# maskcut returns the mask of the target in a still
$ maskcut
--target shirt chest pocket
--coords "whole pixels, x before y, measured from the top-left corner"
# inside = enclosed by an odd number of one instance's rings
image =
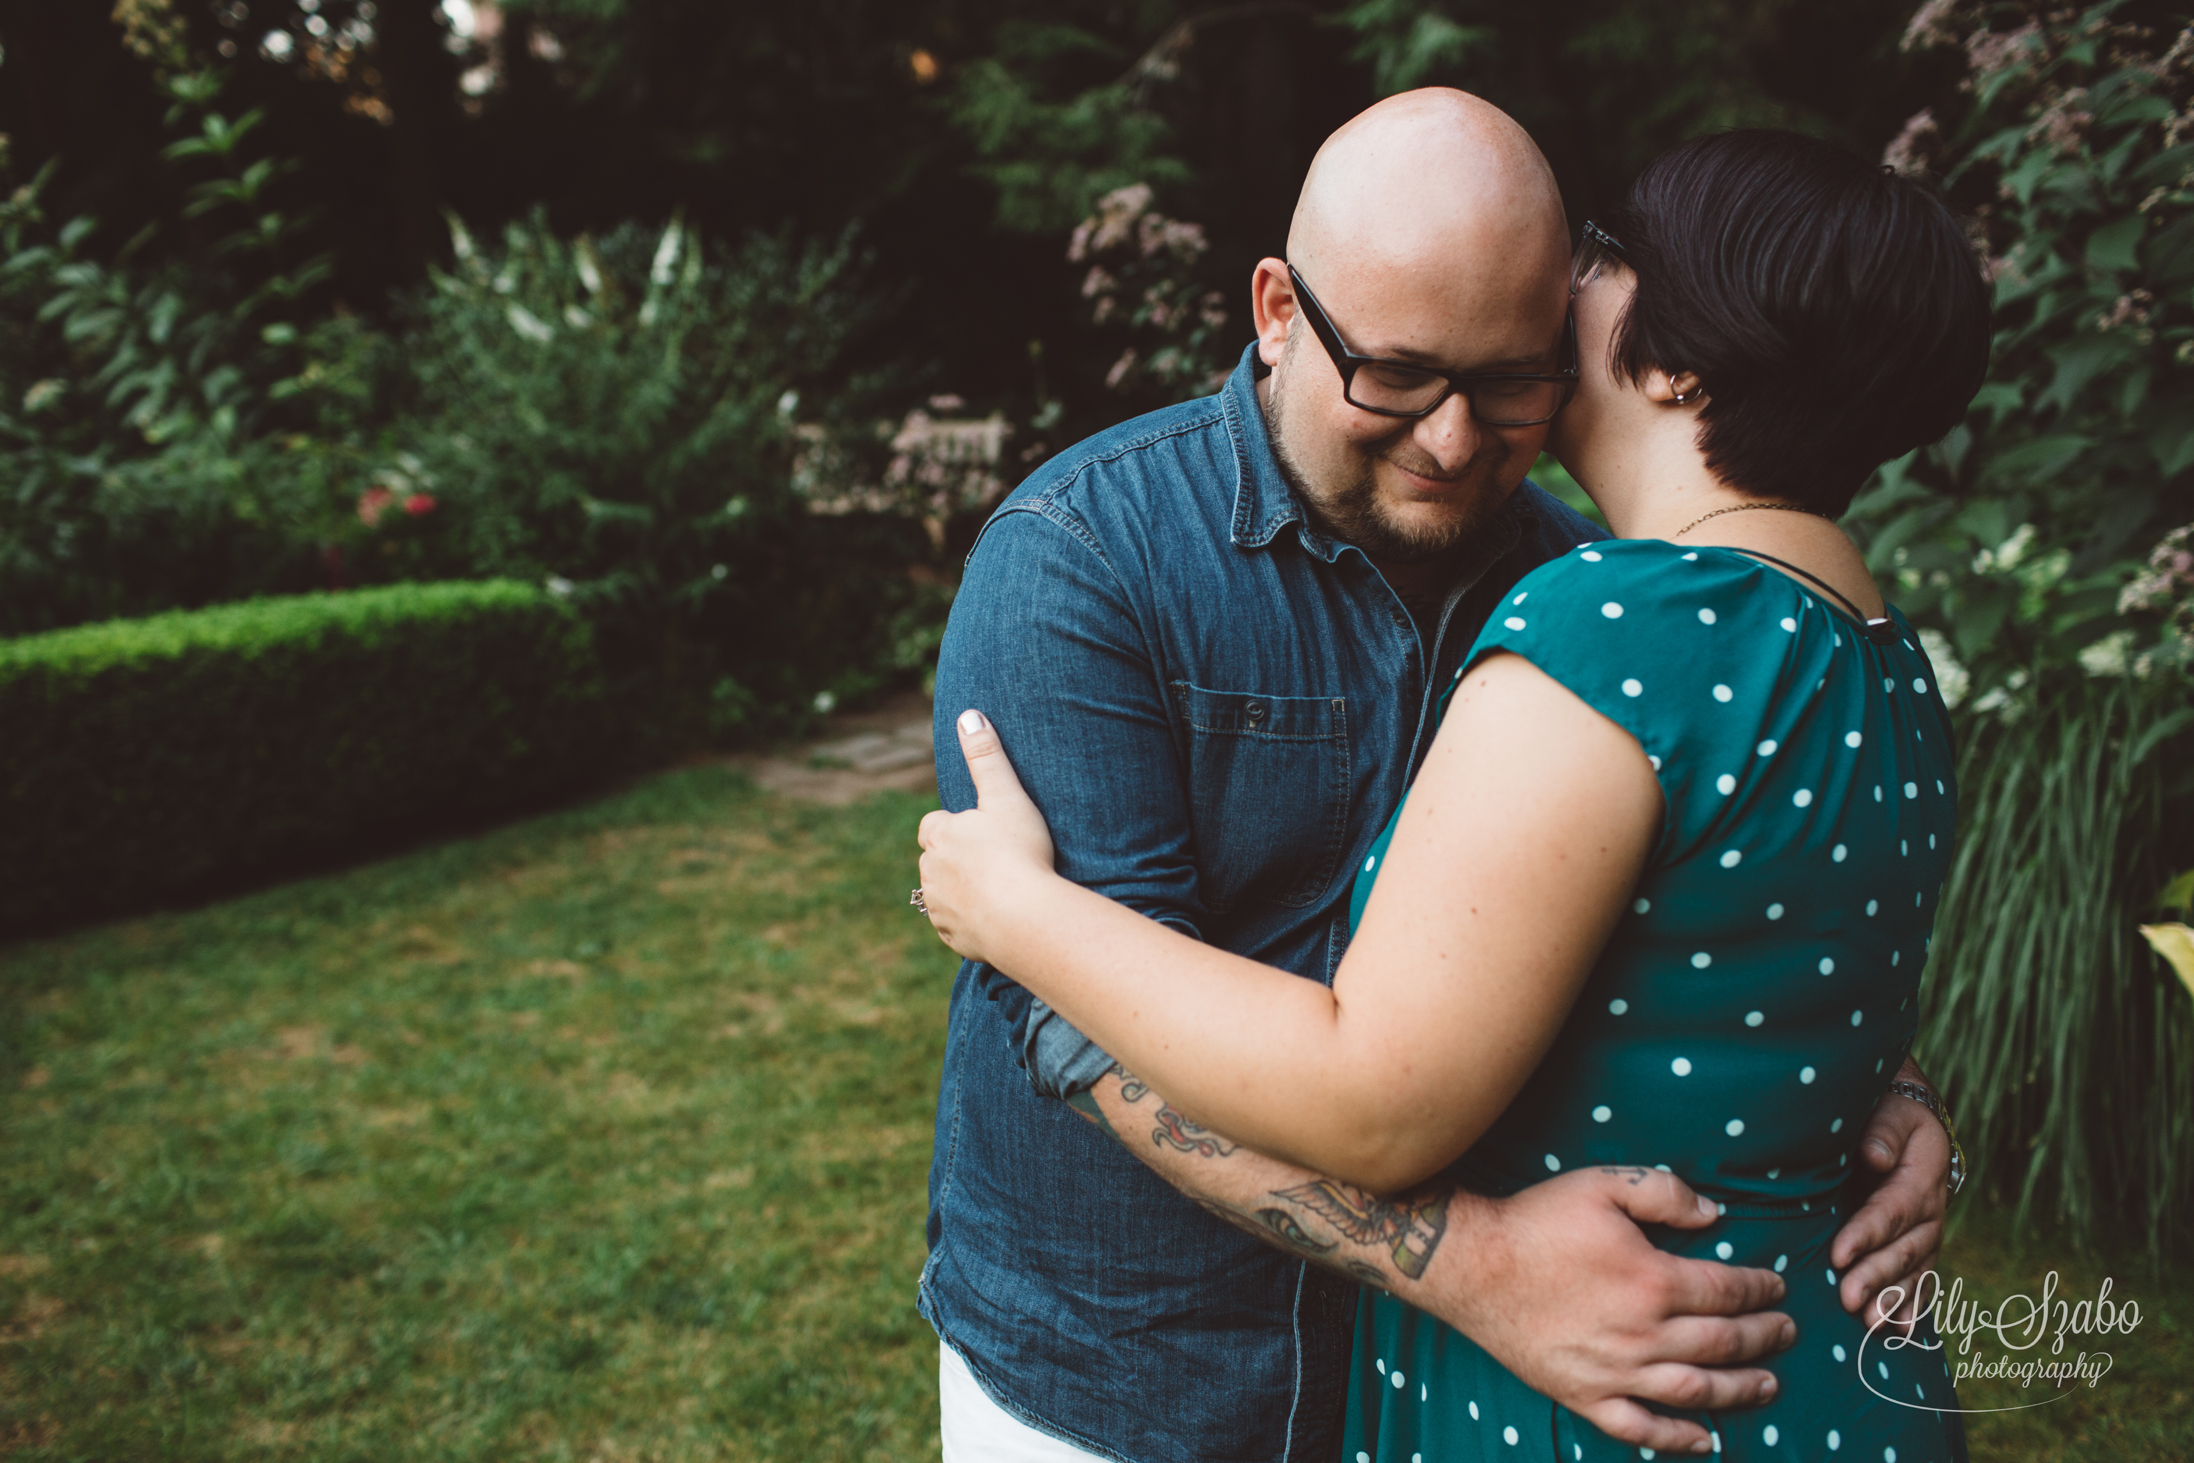
[[[1301,908],[1316,904],[1332,885],[1344,847],[1351,773],[1346,700],[1338,697],[1287,697],[1209,690],[1179,680],[1170,686],[1188,741],[1190,803],[1203,903],[1216,913],[1274,905]]]

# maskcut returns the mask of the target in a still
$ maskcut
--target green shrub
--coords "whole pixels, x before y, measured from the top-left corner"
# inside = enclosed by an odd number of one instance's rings
[[[603,759],[608,727],[590,633],[576,614],[535,588],[501,580],[270,599],[0,641],[0,929],[35,927],[125,909],[539,799],[586,777]]]
[[[1962,46],[1970,71],[1962,91],[1913,117],[1884,160],[1905,171],[1939,172],[1990,258],[1996,330],[1992,368],[1967,420],[1938,444],[1887,466],[1851,512],[1872,568],[1916,624],[1941,636],[1930,649],[1955,651],[1978,701],[2015,695],[2031,674],[2080,662],[2096,673],[2146,672],[2178,656],[2152,623],[2128,614],[2122,593],[2165,532],[2187,521],[2194,493],[2194,33],[2160,7],[2111,0],[2077,10],[1973,0],[1932,0],[1914,17],[1907,47]]]
[[[398,428],[406,447],[402,491],[425,493],[436,506],[421,526],[385,514],[382,527],[424,528],[418,577],[510,577],[561,582],[599,634],[602,656],[620,696],[646,700],[669,753],[688,748],[706,729],[681,724],[713,687],[745,711],[722,728],[731,735],[780,730],[821,692],[843,698],[892,670],[893,625],[929,602],[905,571],[933,554],[918,523],[879,516],[815,517],[793,483],[795,456],[804,444],[844,442],[867,451],[853,478],[882,467],[869,409],[873,382],[846,379],[845,350],[879,312],[849,237],[827,246],[786,234],[753,234],[737,247],[709,243],[682,222],[563,239],[538,215],[484,241],[453,227],[454,262],[413,299],[402,349],[422,410]],[[821,404],[818,420],[799,423],[803,398]]]

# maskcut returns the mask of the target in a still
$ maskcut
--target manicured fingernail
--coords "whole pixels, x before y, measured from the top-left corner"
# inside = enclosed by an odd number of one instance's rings
[[[1796,1329],[1794,1322],[1786,1320],[1780,1331],[1780,1341],[1782,1346],[1787,1347],[1795,1342]],[[1767,1385],[1771,1389],[1773,1385],[1772,1378]]]
[[[1886,1160],[1891,1156],[1890,1151],[1886,1143],[1878,1140],[1868,1144],[1870,1153],[1877,1159]]]
[[[1758,1389],[1758,1397],[1764,1401],[1772,1398],[1777,1390],[1777,1384],[1773,1376],[1763,1380]]]
[[[977,734],[984,730],[986,725],[985,719],[978,710],[968,709],[962,713],[958,720],[958,727],[963,734],[972,735]]]
[[[1699,1212],[1704,1216],[1712,1216],[1718,1213],[1718,1205],[1713,1201],[1701,1195],[1697,1200]]]

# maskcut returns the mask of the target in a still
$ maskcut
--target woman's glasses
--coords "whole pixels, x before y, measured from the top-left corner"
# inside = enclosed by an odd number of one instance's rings
[[[1610,262],[1621,262],[1625,252],[1622,243],[1589,219],[1583,225],[1579,244],[1574,255],[1569,294],[1574,297],[1596,278]]]
[[[1453,394],[1464,394],[1473,418],[1485,425],[1499,427],[1531,426],[1550,421],[1568,400],[1578,380],[1574,325],[1564,322],[1564,369],[1552,374],[1446,372],[1414,364],[1360,355],[1348,350],[1328,315],[1291,264],[1290,277],[1304,314],[1341,376],[1347,401],[1359,409],[1388,417],[1416,418],[1431,414]]]

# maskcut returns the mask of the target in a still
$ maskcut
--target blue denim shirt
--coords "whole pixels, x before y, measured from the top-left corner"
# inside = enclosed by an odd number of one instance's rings
[[[1051,827],[1061,873],[1202,940],[1327,983],[1345,948],[1351,879],[1427,749],[1434,702],[1502,593],[1527,571],[1601,531],[1533,485],[1523,485],[1481,540],[1427,634],[1362,551],[1319,533],[1290,492],[1268,445],[1253,346],[1220,393],[1132,420],[1057,456],[999,507],[972,551],[940,655],[936,693],[939,785],[948,809],[975,802],[952,723],[964,707],[984,710]],[[963,964],[953,990],[932,1168],[922,1311],[1000,1405],[1040,1429],[1126,1463],[1334,1458],[1344,1398],[1355,1286],[1265,1245],[1202,1210],[1058,1098],[1092,1084],[1110,1060],[1020,987],[990,968]]]

